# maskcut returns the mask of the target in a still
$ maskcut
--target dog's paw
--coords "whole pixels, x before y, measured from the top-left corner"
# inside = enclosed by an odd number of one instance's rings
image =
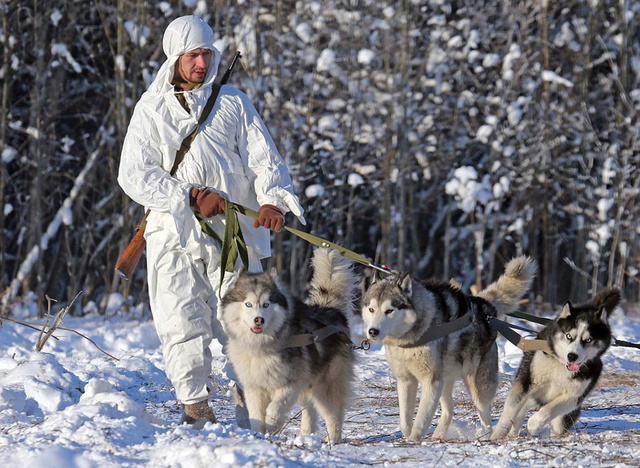
[[[409,441],[419,442],[423,437],[423,434],[415,431],[412,431],[408,438],[407,436],[406,439]]]
[[[432,436],[432,440],[435,441],[442,441],[446,440],[446,438],[447,428],[443,429],[438,426],[435,430]]]
[[[509,432],[509,428],[508,427],[500,426],[496,426],[496,427],[491,434],[490,439],[492,441],[494,441],[505,438]]]
[[[508,434],[508,437],[512,438],[516,438],[520,435],[521,427],[521,426],[515,427],[517,426],[512,426]]]
[[[409,439],[412,430],[411,426],[407,426],[403,427],[401,425],[401,432],[403,437],[407,439]]]
[[[538,434],[548,422],[544,416],[539,412],[532,415],[529,419],[527,423],[527,430],[530,435],[534,436]]]

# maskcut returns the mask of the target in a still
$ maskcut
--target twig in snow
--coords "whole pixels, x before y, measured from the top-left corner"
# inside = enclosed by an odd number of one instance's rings
[[[5,317],[0,317],[0,322],[10,322],[19,324],[40,332],[36,346],[36,350],[40,351],[49,337],[51,337],[56,340],[60,339],[52,334],[56,330],[60,330],[74,333],[85,339],[91,343],[100,351],[113,360],[119,361],[119,359],[111,355],[101,348],[91,339],[76,330],[59,326],[68,310],[76,299],[81,293],[80,291],[76,296],[72,302],[64,309],[59,312],[50,327],[47,330],[47,326],[49,319],[49,312],[45,324],[41,324],[30,322],[21,321]],[[44,334],[44,339],[40,340]]]
[[[42,328],[35,347],[36,351],[41,351],[44,345],[48,339],[59,326],[62,322],[67,312],[73,304],[82,291],[81,290],[74,298],[68,306],[61,309],[56,315],[51,326],[47,329],[50,317],[51,302],[56,300],[49,298],[47,295],[48,305],[47,316],[46,321]]]

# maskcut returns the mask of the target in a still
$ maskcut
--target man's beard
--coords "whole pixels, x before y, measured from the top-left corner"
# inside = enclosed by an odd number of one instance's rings
[[[207,69],[205,68],[203,69],[195,69],[194,68],[193,73],[199,72],[202,72],[202,75],[198,78],[195,79],[197,80],[190,80],[188,79],[189,82],[194,83],[201,83],[205,80],[207,72]]]
[[[178,61],[178,75],[179,81],[195,85],[203,83],[206,77],[208,68],[198,68],[193,70],[192,74],[199,71],[203,72],[200,78],[191,79],[184,71],[181,64]]]

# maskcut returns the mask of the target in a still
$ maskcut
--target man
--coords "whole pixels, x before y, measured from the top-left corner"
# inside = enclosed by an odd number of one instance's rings
[[[284,222],[284,214],[290,211],[303,222],[303,211],[295,194],[287,168],[262,120],[246,95],[232,86],[223,85],[214,106],[173,176],[170,172],[183,139],[194,129],[212,90],[211,86],[218,73],[220,53],[213,45],[213,31],[202,19],[186,15],[171,22],[164,33],[163,48],[168,60],[160,67],[156,77],[135,107],[123,145],[118,180],[121,187],[133,200],[151,210],[145,232],[150,304],[166,363],[166,371],[184,408],[184,421],[191,423],[215,422],[216,418],[208,403],[207,381],[211,370],[212,355],[209,345],[214,337],[224,346],[227,340],[216,314],[220,277],[220,244],[203,232],[196,217],[197,212],[221,238],[224,232],[224,198],[258,211],[261,217],[254,221],[239,214],[239,220],[249,252],[249,270],[261,271],[260,259],[270,256],[270,229],[279,231]],[[224,293],[232,275],[225,275]]]

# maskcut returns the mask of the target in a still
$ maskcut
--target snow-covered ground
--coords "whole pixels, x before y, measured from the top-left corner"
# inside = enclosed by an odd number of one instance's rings
[[[5,323],[0,330],[0,466],[5,467],[182,467],[274,467],[427,466],[637,466],[640,459],[640,350],[614,346],[605,356],[605,375],[587,400],[578,428],[562,438],[550,437],[548,431],[540,437],[523,437],[496,443],[475,436],[479,423],[472,405],[461,384],[455,388],[456,413],[450,442],[408,443],[400,435],[395,383],[380,346],[368,351],[359,350],[355,396],[346,417],[344,433],[346,443],[331,445],[323,443],[321,436],[299,436],[299,415],[296,407],[282,433],[267,437],[236,427],[227,380],[221,373],[223,359],[219,352],[214,371],[212,400],[220,422],[198,431],[180,423],[180,407],[167,380],[153,322],[126,319],[116,314],[107,319],[94,314],[81,319],[67,317],[62,326],[83,334],[119,360],[111,359],[78,333],[58,331],[46,343],[41,353],[33,350],[39,332],[17,324]],[[522,352],[500,339],[501,383],[492,414],[497,420]],[[618,310],[612,320],[615,337],[634,342],[640,341],[640,319],[626,317]]]

